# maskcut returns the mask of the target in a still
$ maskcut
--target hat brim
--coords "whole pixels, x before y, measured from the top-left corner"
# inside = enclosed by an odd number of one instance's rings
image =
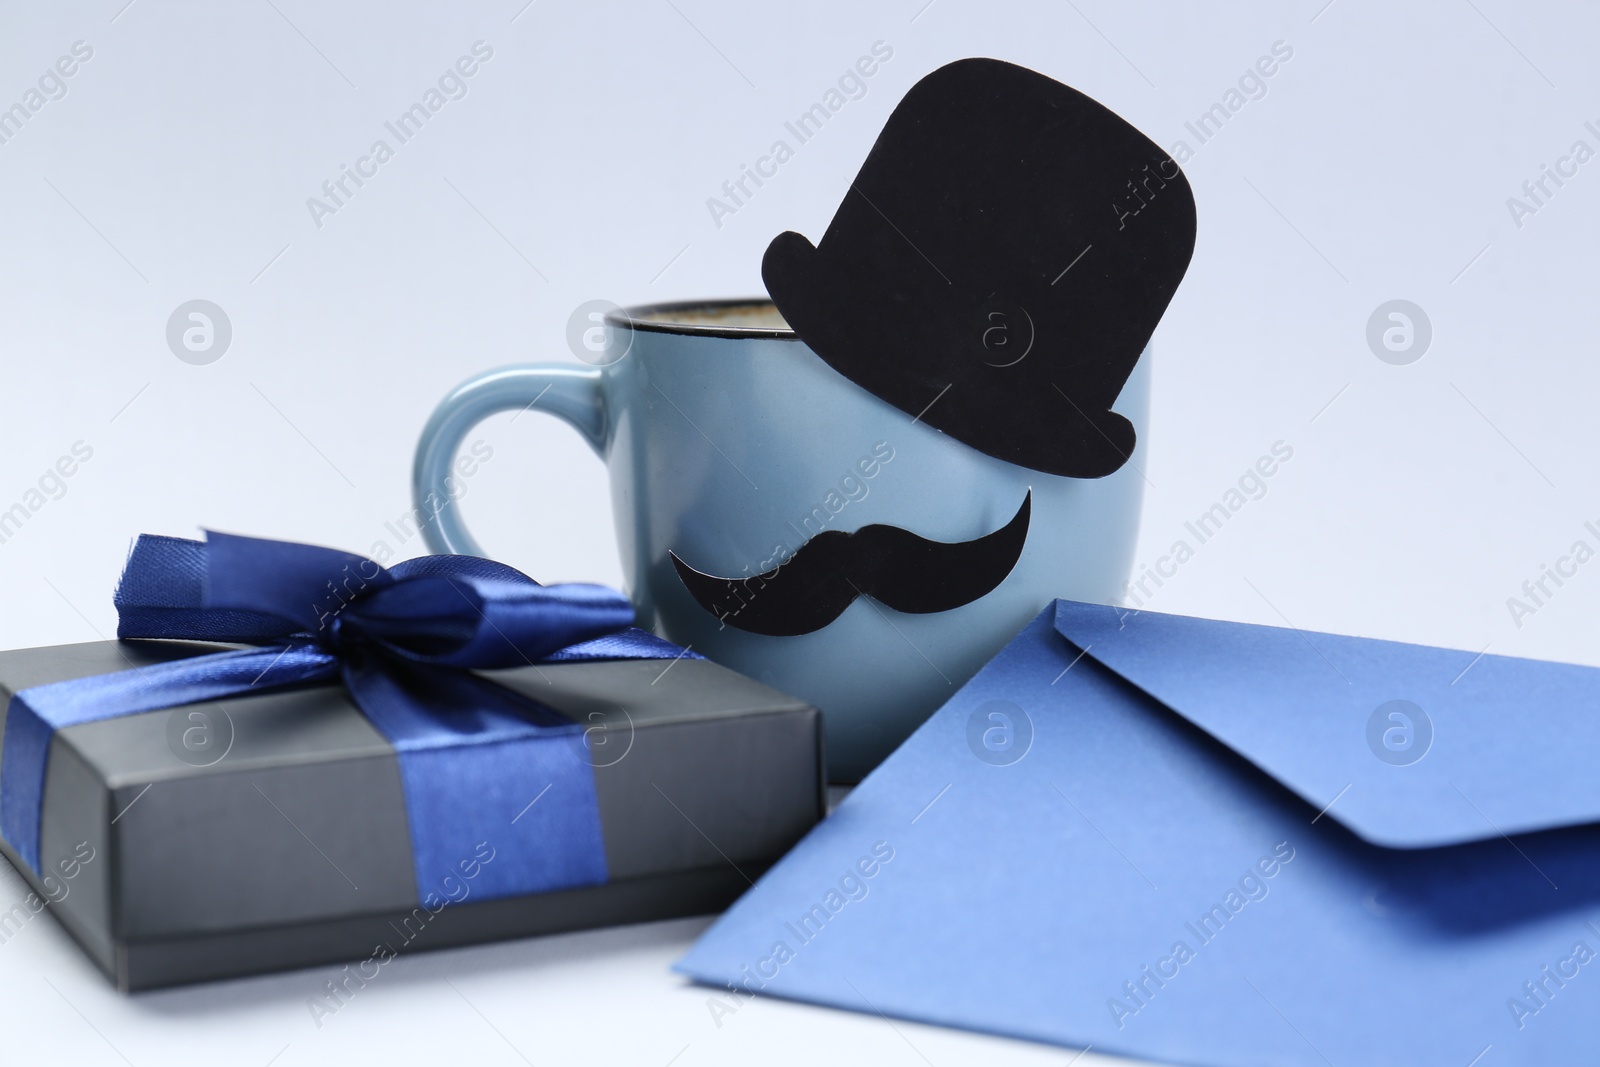
[[[992,457],[1048,474],[1084,479],[1106,477],[1129,462],[1137,443],[1135,428],[1125,416],[1075,395],[1074,382],[1028,379],[1028,388],[994,388],[994,381],[1016,380],[1021,368],[971,359],[937,374],[938,360],[919,360],[918,355],[949,344],[948,326],[928,314],[922,302],[898,300],[895,293],[838,293],[816,247],[802,235],[788,231],[771,242],[763,262],[763,279],[779,312],[816,355],[844,377],[907,414]],[[846,302],[869,300],[878,311],[847,326],[836,310]],[[892,357],[862,359],[862,352],[874,352]],[[1043,353],[1034,353],[1035,367],[1047,362]]]

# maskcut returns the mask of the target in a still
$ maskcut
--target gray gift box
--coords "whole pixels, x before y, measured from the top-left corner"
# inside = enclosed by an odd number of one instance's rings
[[[550,663],[485,675],[587,727],[610,881],[600,885],[497,899],[474,900],[470,872],[483,856],[465,857],[448,902],[419,900],[396,755],[338,685],[253,695],[71,726],[56,732],[48,755],[37,874],[2,840],[0,848],[99,967],[124,991],[494,940],[715,912],[726,907],[823,815],[826,795],[819,711],[708,660],[685,659]],[[0,652],[0,699],[37,685],[216,651],[218,646],[171,641],[93,643]]]

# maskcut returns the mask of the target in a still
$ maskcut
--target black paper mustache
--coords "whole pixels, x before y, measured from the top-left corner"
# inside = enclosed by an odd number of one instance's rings
[[[1013,518],[999,529],[970,541],[955,543],[936,542],[891,525],[873,524],[851,533],[829,529],[807,541],[790,559],[770,571],[749,577],[723,578],[691,568],[674,553],[668,553],[685,588],[703,608],[734,628],[771,636],[794,636],[812,632],[831,624],[859,596],[870,596],[898,611],[920,614],[951,610],[978,599],[996,588],[1014,568],[1026,540],[1031,512],[1031,489]]]

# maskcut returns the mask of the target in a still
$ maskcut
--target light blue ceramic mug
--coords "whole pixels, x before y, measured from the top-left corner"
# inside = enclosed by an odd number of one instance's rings
[[[413,475],[417,506],[438,516],[424,528],[434,551],[484,554],[457,514],[446,484],[456,452],[473,425],[497,411],[535,409],[557,416],[575,428],[607,464],[625,582],[643,625],[716,661],[816,704],[824,713],[831,778],[855,782],[882,759],[1054,597],[1109,603],[1118,597],[1131,563],[1142,497],[1142,446],[1119,471],[1098,480],[1079,480],[1044,474],[990,457],[941,433],[849,381],[815,356],[764,299],[676,304],[634,309],[607,317],[601,366],[561,363],[517,365],[486,372],[462,384],[441,403],[421,435]],[[737,600],[707,608],[691,594],[671,556],[704,573],[734,578],[772,571],[823,530],[853,531],[883,523],[938,542],[968,542],[1004,528],[1016,531],[1020,509],[1026,533],[1014,566],[993,590],[953,609],[913,615],[860,595],[834,620],[810,632],[782,637],[741,628]],[[1115,407],[1145,438],[1150,358],[1146,350]]]

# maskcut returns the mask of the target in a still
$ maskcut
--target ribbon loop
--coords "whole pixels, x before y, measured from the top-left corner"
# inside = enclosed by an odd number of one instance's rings
[[[203,602],[208,609],[259,612],[292,621],[291,629],[318,634],[350,604],[396,581],[381,565],[365,557],[324,547],[207,532]]]
[[[208,608],[204,596],[208,554],[205,542],[148,534],[136,538],[113,598],[119,615],[118,638],[160,638],[258,643],[282,637],[294,629],[285,620],[269,613]]]

